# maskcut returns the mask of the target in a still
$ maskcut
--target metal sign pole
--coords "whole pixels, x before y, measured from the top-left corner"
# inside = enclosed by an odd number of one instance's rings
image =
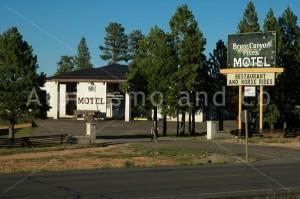
[[[238,101],[238,134],[239,138],[241,136],[242,126],[241,116],[242,110],[242,86],[239,86],[239,92],[238,96],[239,94]]]
[[[263,129],[263,86],[260,86],[260,92],[259,103],[260,107],[259,116],[259,132],[262,133]]]
[[[247,163],[248,161],[248,112],[246,109],[244,112],[245,116],[244,114],[245,122],[245,140],[246,144],[245,142],[246,147],[246,151],[245,155],[246,153],[245,158]]]

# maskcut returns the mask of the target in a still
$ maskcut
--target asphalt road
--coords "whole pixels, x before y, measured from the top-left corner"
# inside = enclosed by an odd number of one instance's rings
[[[10,175],[0,176],[0,199],[11,198],[33,199],[54,198],[75,198],[79,199],[84,198],[132,198],[200,198],[235,197],[263,194],[275,192],[295,192],[300,191],[300,163],[286,164],[247,165],[242,163],[237,165],[211,165],[192,167],[143,168],[138,168],[114,170],[110,169],[104,170],[86,171],[47,173],[38,173],[29,178],[24,179],[24,175]],[[15,186],[11,186],[23,179]]]

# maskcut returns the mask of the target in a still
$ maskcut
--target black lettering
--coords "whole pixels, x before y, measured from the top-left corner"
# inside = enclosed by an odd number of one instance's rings
[[[93,104],[94,104],[94,98],[90,98],[90,103]]]
[[[83,104],[84,102],[84,98],[82,98],[78,97],[78,104]]]

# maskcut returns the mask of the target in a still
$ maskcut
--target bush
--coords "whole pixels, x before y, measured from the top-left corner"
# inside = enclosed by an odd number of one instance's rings
[[[271,128],[272,130],[274,125],[275,124],[276,124],[280,117],[280,114],[278,109],[276,105],[274,104],[269,104],[271,105],[267,106],[265,114],[265,120]]]

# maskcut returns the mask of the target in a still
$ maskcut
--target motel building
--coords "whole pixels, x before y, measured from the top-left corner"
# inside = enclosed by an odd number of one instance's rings
[[[52,76],[47,78],[43,89],[46,91],[48,104],[50,108],[47,113],[47,117],[55,119],[64,118],[72,118],[83,119],[83,115],[89,113],[94,114],[95,117],[101,119],[123,119],[127,122],[135,118],[131,118],[131,104],[133,104],[134,97],[128,93],[123,94],[119,89],[120,84],[126,81],[126,74],[128,70],[128,65],[113,64],[96,68],[84,69],[67,73]],[[195,118],[196,122],[203,122],[203,116],[202,112],[197,113]],[[176,121],[176,118],[167,117],[169,121]],[[158,111],[158,118],[161,119],[163,118]]]

